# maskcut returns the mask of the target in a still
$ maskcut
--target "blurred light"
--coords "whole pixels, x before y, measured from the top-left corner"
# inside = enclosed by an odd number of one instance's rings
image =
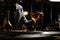
[[[32,19],[35,23],[36,21],[36,19],[32,17]]]
[[[50,31],[52,32],[42,32],[42,34],[60,34],[60,32],[56,32]]]
[[[22,0],[19,1],[22,2]]]
[[[55,2],[60,2],[60,0],[50,0],[48,1]]]
[[[60,19],[57,20],[60,21]]]
[[[25,16],[28,15],[28,11],[24,11],[24,14]]]

